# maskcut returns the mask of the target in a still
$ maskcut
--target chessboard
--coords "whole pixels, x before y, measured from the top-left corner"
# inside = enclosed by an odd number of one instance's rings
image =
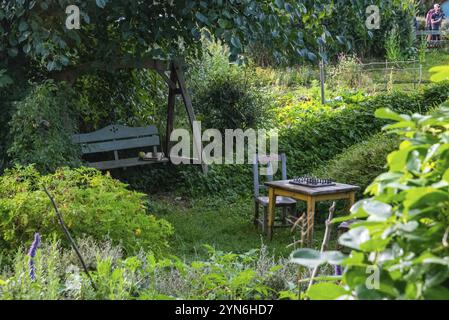
[[[323,187],[334,186],[337,184],[336,183],[329,179],[324,179],[311,176],[304,176],[300,177],[296,177],[288,182],[291,184],[298,185],[307,187],[316,188]]]

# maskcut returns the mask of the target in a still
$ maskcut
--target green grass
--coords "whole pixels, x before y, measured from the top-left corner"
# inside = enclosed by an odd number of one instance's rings
[[[435,50],[432,51],[427,53],[426,56],[425,61],[423,64],[423,80],[430,81],[430,77],[431,75],[429,71],[429,69],[435,66],[445,65],[449,65],[449,52],[440,50],[439,51]]]
[[[270,252],[276,256],[287,257],[293,251],[292,247],[288,248],[286,246],[299,238],[299,232],[291,234],[289,228],[275,228],[273,240],[269,241],[252,223],[253,211],[253,203],[251,198],[224,199],[220,198],[181,200],[176,200],[166,196],[152,196],[150,210],[159,217],[168,220],[174,227],[174,235],[170,241],[171,253],[186,260],[192,260],[206,257],[207,252],[203,245],[208,244],[219,250],[227,252],[243,253],[265,244]],[[313,247],[319,248],[324,234],[324,222],[329,204],[323,203],[318,210],[318,216],[315,223],[315,233]],[[298,205],[298,210],[303,213],[304,205]],[[331,246],[335,246],[334,238]],[[333,234],[335,239],[336,233],[334,229]]]

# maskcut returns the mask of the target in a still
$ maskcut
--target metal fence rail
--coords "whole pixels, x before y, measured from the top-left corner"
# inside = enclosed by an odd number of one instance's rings
[[[413,60],[409,61],[398,61],[392,62],[388,61],[380,62],[373,62],[362,64],[360,64],[348,71],[350,73],[356,74],[360,86],[365,81],[369,81],[376,85],[380,85],[387,90],[389,85],[402,84],[411,84],[414,86],[410,89],[415,89],[423,83],[423,65],[417,60]]]

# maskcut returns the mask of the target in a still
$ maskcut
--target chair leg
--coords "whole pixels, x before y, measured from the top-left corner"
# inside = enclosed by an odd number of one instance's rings
[[[258,227],[259,221],[259,204],[256,200],[254,203],[255,207],[254,216],[254,221],[253,221],[255,226]]]
[[[282,210],[282,217],[281,215],[282,225],[284,226],[286,225],[287,211],[288,213],[287,209],[288,209],[287,207],[283,207]]]
[[[263,223],[262,229],[264,234],[267,234],[268,232],[268,206],[264,206],[264,210]]]
[[[291,211],[291,215],[297,218],[301,217],[300,216],[299,211],[298,211],[295,203],[294,205],[292,205],[290,209]]]

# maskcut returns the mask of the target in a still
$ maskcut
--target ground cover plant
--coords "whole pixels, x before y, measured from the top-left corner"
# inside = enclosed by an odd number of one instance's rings
[[[204,247],[208,251],[206,260],[187,262],[173,256],[160,259],[151,254],[142,252],[135,256],[123,257],[119,247],[115,247],[108,241],[98,242],[82,238],[79,242],[81,251],[93,267],[91,275],[97,289],[93,288],[87,276],[83,273],[77,260],[72,258],[71,252],[63,248],[59,243],[43,237],[41,245],[33,258],[18,250],[12,267],[0,273],[0,299],[111,299],[115,300],[130,299],[271,299],[291,295],[290,288],[294,287],[297,272],[295,266],[287,263],[286,259],[277,259],[270,255],[264,247],[239,254],[214,250],[212,247]],[[34,281],[29,276],[29,259],[33,259],[34,272]]]

